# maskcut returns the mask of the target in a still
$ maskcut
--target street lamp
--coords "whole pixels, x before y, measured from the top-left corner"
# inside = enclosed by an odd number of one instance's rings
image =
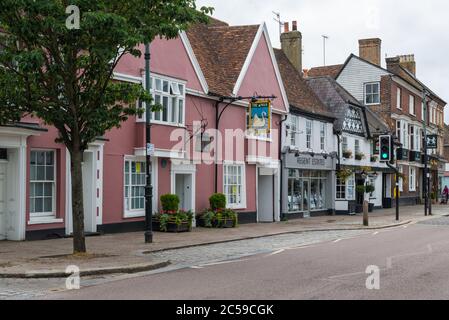
[[[150,107],[147,103],[146,108],[146,152],[146,175],[145,198],[145,243],[153,243],[152,219],[152,215],[153,207],[152,209],[153,192],[151,169],[151,153],[150,155],[151,147],[151,128]],[[150,73],[150,45],[148,42],[145,46],[145,90],[150,94],[150,80],[151,82]]]
[[[428,118],[427,111],[427,98],[428,94],[426,90],[424,88],[423,90],[422,102],[423,106],[424,114],[422,115],[423,125],[424,139],[423,143],[424,153],[424,175],[423,192],[425,199],[425,216],[428,216],[429,202],[429,187],[430,187],[428,183],[429,179],[428,161],[427,146],[427,122]]]

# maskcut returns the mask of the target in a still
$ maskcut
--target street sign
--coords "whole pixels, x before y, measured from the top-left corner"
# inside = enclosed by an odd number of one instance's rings
[[[155,149],[155,145],[150,143],[148,143],[147,146],[147,154],[150,156],[154,156]]]
[[[427,138],[427,148],[430,149],[437,149],[438,147],[438,136],[436,135],[428,135]]]

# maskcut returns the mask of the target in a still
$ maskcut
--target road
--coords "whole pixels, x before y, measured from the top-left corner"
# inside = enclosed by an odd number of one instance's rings
[[[239,255],[239,247],[245,245],[251,248],[250,244],[244,242],[225,244],[221,247],[199,248],[181,252],[177,251],[162,253],[173,259],[174,264],[171,268],[148,274],[100,283],[77,290],[46,295],[39,298],[54,299],[196,299],[244,300],[275,299],[449,299],[449,218],[439,218],[426,223],[378,231],[327,234],[322,240],[295,242],[294,240],[306,236],[302,234],[291,235],[283,239],[272,237],[264,240],[260,246],[267,249]],[[380,290],[367,290],[366,285],[367,276],[366,270],[368,266],[377,266],[380,270]],[[227,246],[235,251],[214,260],[197,258],[214,252],[218,255],[226,250]],[[198,256],[183,260],[182,255],[191,257],[196,251]],[[248,247],[240,250],[248,252]]]

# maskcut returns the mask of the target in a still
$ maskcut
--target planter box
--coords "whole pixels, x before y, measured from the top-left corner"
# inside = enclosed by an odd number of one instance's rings
[[[189,226],[189,222],[186,222],[188,221],[181,223],[179,226],[175,224],[177,223],[172,222],[168,222],[167,225],[167,229],[166,231],[162,231],[160,228],[160,224],[159,220],[155,219],[154,218],[152,222],[153,230],[156,231],[162,232],[173,233],[180,233],[189,232],[192,230]]]
[[[369,204],[369,212],[373,212],[374,210],[374,204],[370,203]]]
[[[361,205],[357,204],[355,207],[355,211],[357,214],[362,213],[363,213],[363,205]]]
[[[218,220],[216,220],[212,221],[212,227],[210,228],[235,228],[234,222],[233,220],[225,219],[227,220],[222,220],[221,219],[220,224]],[[200,218],[198,219],[197,220],[198,226],[206,228],[206,226],[204,221],[205,220]]]
[[[364,155],[362,155],[356,154],[355,156],[355,160],[359,161],[363,160]]]

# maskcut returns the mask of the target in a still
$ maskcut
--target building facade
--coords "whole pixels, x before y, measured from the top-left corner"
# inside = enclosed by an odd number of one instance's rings
[[[330,75],[358,101],[375,113],[387,124],[390,133],[396,136],[398,142],[402,145],[397,152],[398,168],[401,173],[399,188],[401,203],[413,205],[422,202],[424,186],[423,143],[424,136],[423,123],[426,121],[428,135],[436,135],[438,140],[438,148],[428,151],[431,174],[431,191],[435,196],[440,194],[441,182],[444,175],[443,143],[444,113],[445,102],[416,78],[416,63],[413,55],[401,56],[386,59],[386,68],[381,67],[381,39],[366,39],[359,41],[359,56],[352,54],[343,65],[317,68],[309,70],[309,76],[321,75],[325,74]],[[388,195],[392,194],[395,199],[395,179],[393,174],[390,178],[391,190],[386,190],[384,196],[388,201]],[[426,104],[423,104],[423,91],[427,91]],[[386,202],[384,206],[390,206]]]
[[[280,220],[280,135],[281,121],[288,112],[289,105],[267,30],[266,25],[234,26],[213,19],[209,25],[196,25],[173,40],[157,39],[151,43],[151,92],[156,102],[162,105],[162,109],[151,114],[152,124],[151,133],[155,151],[152,158],[151,175],[154,188],[153,207],[156,213],[160,208],[159,197],[172,192],[180,197],[182,209],[200,212],[209,207],[208,198],[215,192],[223,192],[227,198],[228,207],[239,211],[240,222],[271,222]],[[64,146],[55,142],[58,135],[55,128],[46,126],[37,118],[26,118],[21,123],[0,128],[0,239],[18,240],[69,236],[72,231],[70,165],[70,157]],[[84,157],[83,171],[84,183],[85,226],[87,233],[143,230],[145,205],[144,197],[145,177],[145,115],[138,117],[131,117],[118,129],[114,129],[90,145]],[[253,96],[271,96],[271,112],[264,121],[270,121],[270,132],[250,130],[247,120],[249,102]],[[114,73],[114,81],[124,81],[144,85],[144,59],[127,56],[121,60]],[[228,38],[238,39],[239,47],[229,45]]]

